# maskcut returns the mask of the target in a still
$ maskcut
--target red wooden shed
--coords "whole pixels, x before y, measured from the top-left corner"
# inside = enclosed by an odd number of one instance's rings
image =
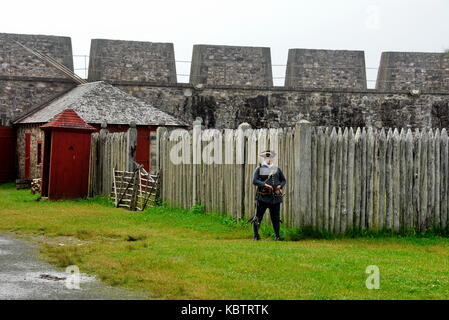
[[[97,130],[88,124],[72,109],[66,109],[49,122],[41,127],[45,134],[43,163],[42,182],[42,196],[47,197],[51,200],[81,198],[87,197],[88,193],[89,164],[90,156],[91,133]]]

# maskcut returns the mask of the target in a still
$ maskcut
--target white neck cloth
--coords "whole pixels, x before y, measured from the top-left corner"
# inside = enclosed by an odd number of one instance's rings
[[[267,166],[268,168],[272,168],[273,164],[270,165],[268,164],[264,161],[263,160],[263,165]]]

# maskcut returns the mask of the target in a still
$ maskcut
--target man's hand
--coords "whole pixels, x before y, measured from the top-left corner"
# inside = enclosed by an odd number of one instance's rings
[[[267,189],[273,190],[273,187],[271,185],[265,184],[264,187],[269,188]]]
[[[274,190],[277,192],[280,191],[281,187],[280,185],[277,185]]]

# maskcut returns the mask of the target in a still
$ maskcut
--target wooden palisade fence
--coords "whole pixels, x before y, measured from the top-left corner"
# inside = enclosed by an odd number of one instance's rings
[[[135,127],[131,127],[127,132],[109,133],[104,124],[99,133],[92,134],[91,143],[90,175],[89,180],[89,196],[102,195],[108,195],[112,192],[113,176],[113,170],[130,171],[134,169],[134,162],[133,153],[129,150],[135,150],[135,137],[137,134]]]
[[[287,179],[286,194],[281,211],[281,218],[288,227],[305,227],[337,234],[355,230],[367,230],[371,231],[390,230],[398,232],[413,230],[420,232],[428,230],[440,230],[448,228],[448,185],[449,181],[448,154],[448,135],[446,129],[392,129],[313,127],[308,121],[301,121],[293,128],[269,129],[253,129],[241,124],[241,130],[201,130],[201,122],[195,122],[192,131],[169,132],[164,128],[158,128],[158,162],[162,179],[161,197],[171,205],[189,208],[196,204],[203,204],[206,211],[228,214],[235,218],[250,217],[254,212],[254,200],[255,188],[252,184],[252,174],[258,162],[257,154],[270,147],[278,153],[277,164],[283,171]],[[174,165],[169,156],[175,145],[183,144],[186,151],[180,154],[184,162]],[[199,159],[212,152],[216,161],[212,163],[205,163]],[[233,159],[233,164],[222,164],[227,160]]]

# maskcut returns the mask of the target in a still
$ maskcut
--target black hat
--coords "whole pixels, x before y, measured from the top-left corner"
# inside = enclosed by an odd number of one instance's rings
[[[273,158],[277,155],[276,154],[274,151],[270,150],[268,150],[261,152],[259,155],[260,157],[265,158]]]

